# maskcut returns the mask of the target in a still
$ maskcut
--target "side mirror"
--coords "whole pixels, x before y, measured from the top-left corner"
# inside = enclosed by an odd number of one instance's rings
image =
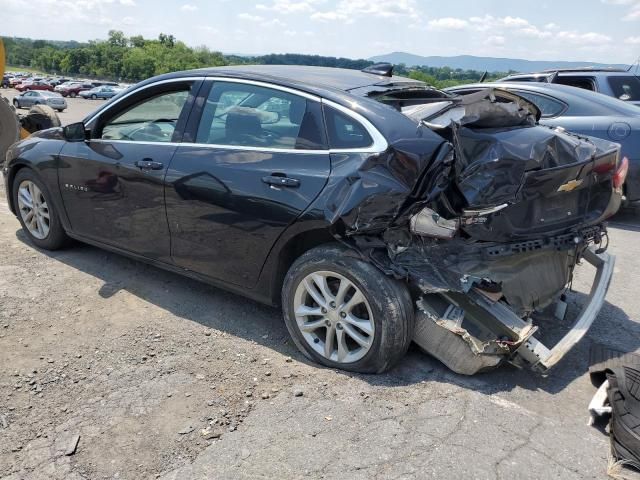
[[[76,122],[63,127],[64,136],[67,141],[72,142],[84,142],[87,138],[85,126],[83,122]]]

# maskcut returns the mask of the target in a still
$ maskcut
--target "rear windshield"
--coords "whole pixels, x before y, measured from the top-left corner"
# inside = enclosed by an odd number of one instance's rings
[[[637,76],[628,75],[626,76],[614,76],[608,77],[608,82],[612,90],[615,97],[621,100],[628,101],[640,101],[640,80]]]

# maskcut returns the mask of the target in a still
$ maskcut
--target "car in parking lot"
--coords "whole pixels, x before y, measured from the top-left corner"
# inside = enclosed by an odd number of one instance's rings
[[[95,100],[98,99],[109,99],[118,94],[120,90],[114,87],[110,86],[99,86],[88,90],[81,91],[80,95],[82,98]]]
[[[590,68],[576,68],[572,69],[562,69],[548,70],[536,73],[518,74],[512,74],[498,80],[498,82],[534,82],[551,83],[571,86],[596,92],[640,106],[640,78],[633,71],[611,68],[602,69]]]
[[[70,83],[63,84],[55,87],[55,91],[59,93],[64,97],[69,97],[74,98],[84,91],[94,88],[91,83],[75,82],[68,82]]]
[[[47,91],[28,90],[14,97],[12,104],[17,108],[29,108],[35,105],[47,105],[60,112],[63,112],[67,107],[66,101],[59,93]]]
[[[533,104],[504,90],[458,97],[434,89],[421,82],[393,75],[390,65],[377,65],[361,71],[313,67],[263,65],[213,68],[168,74],[143,81],[89,115],[81,122],[36,133],[9,149],[3,171],[9,205],[33,245],[47,249],[61,248],[72,238],[121,253],[282,308],[287,329],[303,354],[322,365],[360,372],[384,372],[404,355],[412,339],[457,372],[471,374],[508,362],[541,370],[551,368],[585,334],[603,303],[615,262],[607,253],[605,220],[618,209],[627,165],[616,144],[601,139],[582,137],[536,125],[541,111]],[[585,310],[557,345],[549,349],[537,340],[531,313],[560,299],[581,259],[597,269]]]
[[[48,83],[42,80],[34,80],[32,81],[25,81],[15,86],[15,89],[21,92],[30,90],[49,91],[53,91],[54,87]]]
[[[447,92],[464,95],[478,92],[482,89],[491,88],[503,89],[516,94],[535,104],[541,111],[540,125],[558,126],[574,133],[593,136],[613,141],[621,144],[621,155],[629,160],[629,170],[624,188],[625,202],[640,202],[640,109],[630,104],[599,93],[558,84],[531,82],[496,82],[464,85],[447,88]]]

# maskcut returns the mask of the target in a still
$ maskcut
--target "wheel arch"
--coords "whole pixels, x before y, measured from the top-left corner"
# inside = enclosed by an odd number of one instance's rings
[[[14,180],[19,171],[26,168],[33,170],[35,172],[31,165],[25,162],[19,162],[12,165],[9,168],[7,175],[7,198],[9,209],[14,215],[18,215],[14,204],[14,197],[13,186]]]
[[[328,225],[325,221],[312,221],[310,226],[303,222],[299,222],[291,226],[287,231],[288,235],[281,237],[272,250],[263,269],[259,279],[257,289],[264,292],[272,305],[279,306],[281,302],[281,291],[285,276],[294,261],[307,251],[321,245],[333,243],[338,243],[336,239],[332,234]]]

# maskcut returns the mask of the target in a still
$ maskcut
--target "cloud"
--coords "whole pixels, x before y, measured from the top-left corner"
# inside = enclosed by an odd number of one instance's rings
[[[340,0],[334,10],[324,11],[317,11],[311,15],[311,19],[319,21],[340,21],[346,23],[352,23],[357,19],[364,17],[373,17],[389,19],[418,18],[418,12],[415,6],[415,0]]]
[[[606,35],[594,32],[580,33],[573,31],[561,31],[556,34],[557,39],[571,44],[588,45],[600,45],[611,42],[612,38]]]
[[[624,42],[625,44],[636,45],[640,45],[640,36],[631,36],[626,38],[625,38]]]
[[[501,46],[505,45],[506,41],[506,37],[499,35],[492,35],[487,38],[484,42],[486,45],[497,46]]]
[[[259,16],[250,14],[248,13],[241,13],[237,15],[238,19],[254,22],[260,22],[265,20],[264,17]]]
[[[182,11],[187,12],[193,12],[198,10],[198,7],[194,5],[190,4],[185,4],[180,7],[181,12]]]
[[[427,25],[429,29],[436,30],[461,30],[469,26],[469,22],[466,20],[457,18],[449,17],[441,18],[429,21]]]
[[[625,6],[630,7],[626,15],[621,20],[628,21],[640,20],[640,0],[601,0],[603,3],[618,6]]]
[[[313,4],[318,3],[318,0],[301,1],[285,0],[274,0],[270,5],[260,4],[256,4],[256,9],[264,11],[273,11],[279,14],[284,14],[307,13],[315,11]]]

